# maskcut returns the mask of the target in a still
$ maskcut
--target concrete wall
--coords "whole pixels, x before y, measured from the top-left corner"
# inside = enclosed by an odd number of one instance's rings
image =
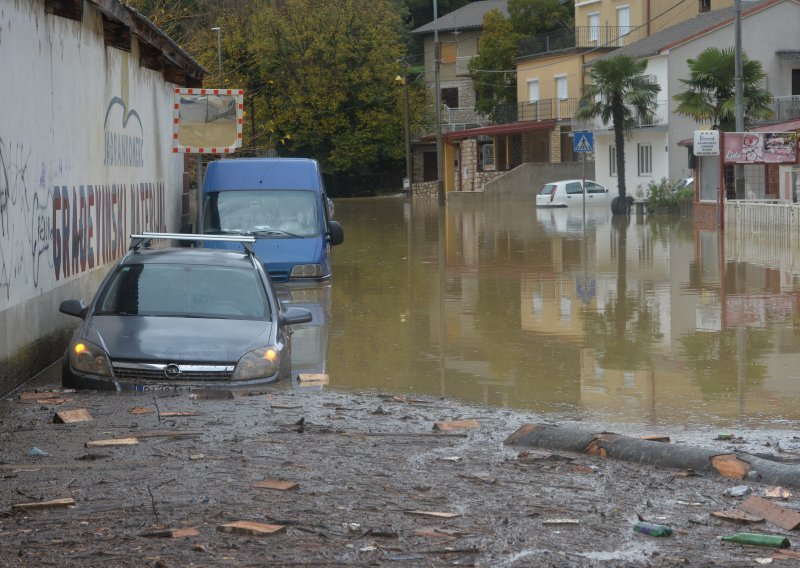
[[[566,179],[582,179],[584,165],[580,162],[566,162],[564,163],[525,163],[494,180],[487,183],[484,187],[484,194],[486,198],[499,198],[515,200],[526,200],[535,201],[535,196],[544,184],[549,182]],[[585,166],[585,175],[587,179],[594,179],[594,162],[586,161]]]
[[[44,0],[0,3],[0,238],[0,393],[6,392],[35,372],[58,360],[76,320],[57,312],[61,300],[75,298],[90,299],[109,267],[126,252],[131,233],[147,230],[176,230],[180,221],[183,157],[171,152],[172,126],[172,86],[161,73],[138,65],[139,42],[134,38],[131,53],[104,45],[103,18],[92,3],[84,1],[81,21],[45,14]]]

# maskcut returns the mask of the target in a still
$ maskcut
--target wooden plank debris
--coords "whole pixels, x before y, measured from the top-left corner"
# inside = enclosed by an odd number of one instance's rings
[[[144,407],[138,406],[136,406],[129,409],[128,412],[132,414],[138,415],[145,414],[149,414],[154,412],[152,409]]]
[[[459,537],[454,535],[444,533],[437,529],[420,529],[412,531],[414,535],[428,538],[447,539],[454,539]]]
[[[85,448],[87,448],[118,446],[124,446],[139,445],[139,440],[135,437],[129,437],[127,438],[118,438],[95,440],[90,440],[85,443]]]
[[[467,419],[469,420],[460,420],[445,422],[438,422],[434,424],[433,429],[437,431],[447,431],[465,429],[474,429],[480,427],[480,422],[476,420]]]
[[[34,401],[38,402],[42,400],[62,398],[63,393],[50,391],[46,392],[27,391],[25,392],[21,392],[18,396],[18,400],[23,401]]]
[[[793,496],[792,492],[785,488],[778,486],[769,490],[765,493],[765,497],[770,498],[787,500]]]
[[[409,510],[404,512],[407,514],[422,516],[434,517],[439,518],[445,518],[447,519],[460,517],[462,515],[459,513],[431,511]]]
[[[35,402],[39,404],[45,404],[58,405],[63,404],[67,402],[71,402],[75,399],[69,398],[48,398],[46,399],[36,400]]]
[[[269,479],[254,482],[251,486],[255,488],[271,489],[283,491],[295,490],[299,487],[299,483],[283,480]]]
[[[793,530],[800,525],[800,512],[788,509],[775,504],[769,500],[756,496],[749,496],[739,507],[744,511],[756,515],[761,515],[768,521],[786,530]]]
[[[160,417],[179,417],[194,416],[197,414],[193,412],[183,411],[165,411],[159,413]]]
[[[50,508],[74,506],[75,502],[73,498],[63,498],[47,501],[42,501],[29,503],[13,504],[12,506],[12,510],[30,510]]]
[[[320,385],[329,384],[330,380],[329,375],[322,373],[302,373],[298,375],[298,382],[301,383],[301,386],[306,385]]]
[[[645,440],[665,443],[669,443],[672,441],[668,435],[646,435],[639,438]]]
[[[192,527],[185,527],[183,528],[177,528],[158,530],[141,533],[140,536],[146,537],[167,538],[173,538],[173,539],[199,536],[200,532],[198,528]]]
[[[65,423],[63,424],[81,422],[94,420],[93,418],[87,409],[82,408],[78,409],[60,411],[55,414],[53,421],[55,423]]]
[[[764,522],[764,517],[762,516],[749,514],[738,510],[726,510],[722,511],[715,511],[711,513],[712,516],[723,519],[741,523],[755,523]]]
[[[285,409],[289,410],[292,409],[297,409],[302,408],[302,405],[277,404],[270,404],[270,408],[273,409]]]
[[[249,521],[237,521],[217,526],[217,531],[225,533],[240,534],[252,536],[266,536],[285,531],[286,527],[282,525],[267,524]]]

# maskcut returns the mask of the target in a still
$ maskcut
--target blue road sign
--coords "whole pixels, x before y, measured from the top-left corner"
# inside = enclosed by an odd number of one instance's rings
[[[593,132],[589,131],[577,131],[573,133],[573,152],[594,152],[594,147]]]
[[[596,296],[596,282],[594,276],[583,275],[576,275],[575,278],[576,295],[583,300],[584,303],[588,303]]]

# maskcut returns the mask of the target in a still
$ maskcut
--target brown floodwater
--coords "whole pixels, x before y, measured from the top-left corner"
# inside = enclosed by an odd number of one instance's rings
[[[529,202],[498,203],[476,199],[450,200],[443,210],[432,200],[410,201],[402,197],[337,200],[334,215],[345,226],[345,243],[334,249],[334,276],[330,288],[293,290],[293,301],[315,309],[315,324],[297,331],[293,341],[295,371],[329,373],[329,388],[443,396],[494,406],[515,408],[559,419],[607,423],[792,430],[800,416],[800,339],[798,314],[800,253],[786,250],[694,228],[690,219],[644,216],[614,219],[606,208],[538,210]]]

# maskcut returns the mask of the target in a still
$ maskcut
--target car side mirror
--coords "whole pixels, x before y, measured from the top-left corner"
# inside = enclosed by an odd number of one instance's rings
[[[344,239],[343,227],[339,222],[331,220],[330,223],[330,243],[333,247],[342,243]]]
[[[285,324],[290,325],[295,325],[312,322],[312,315],[310,311],[304,308],[290,307],[285,312],[283,318]]]
[[[62,313],[83,319],[85,319],[87,307],[82,300],[64,300],[59,307],[59,311]]]

